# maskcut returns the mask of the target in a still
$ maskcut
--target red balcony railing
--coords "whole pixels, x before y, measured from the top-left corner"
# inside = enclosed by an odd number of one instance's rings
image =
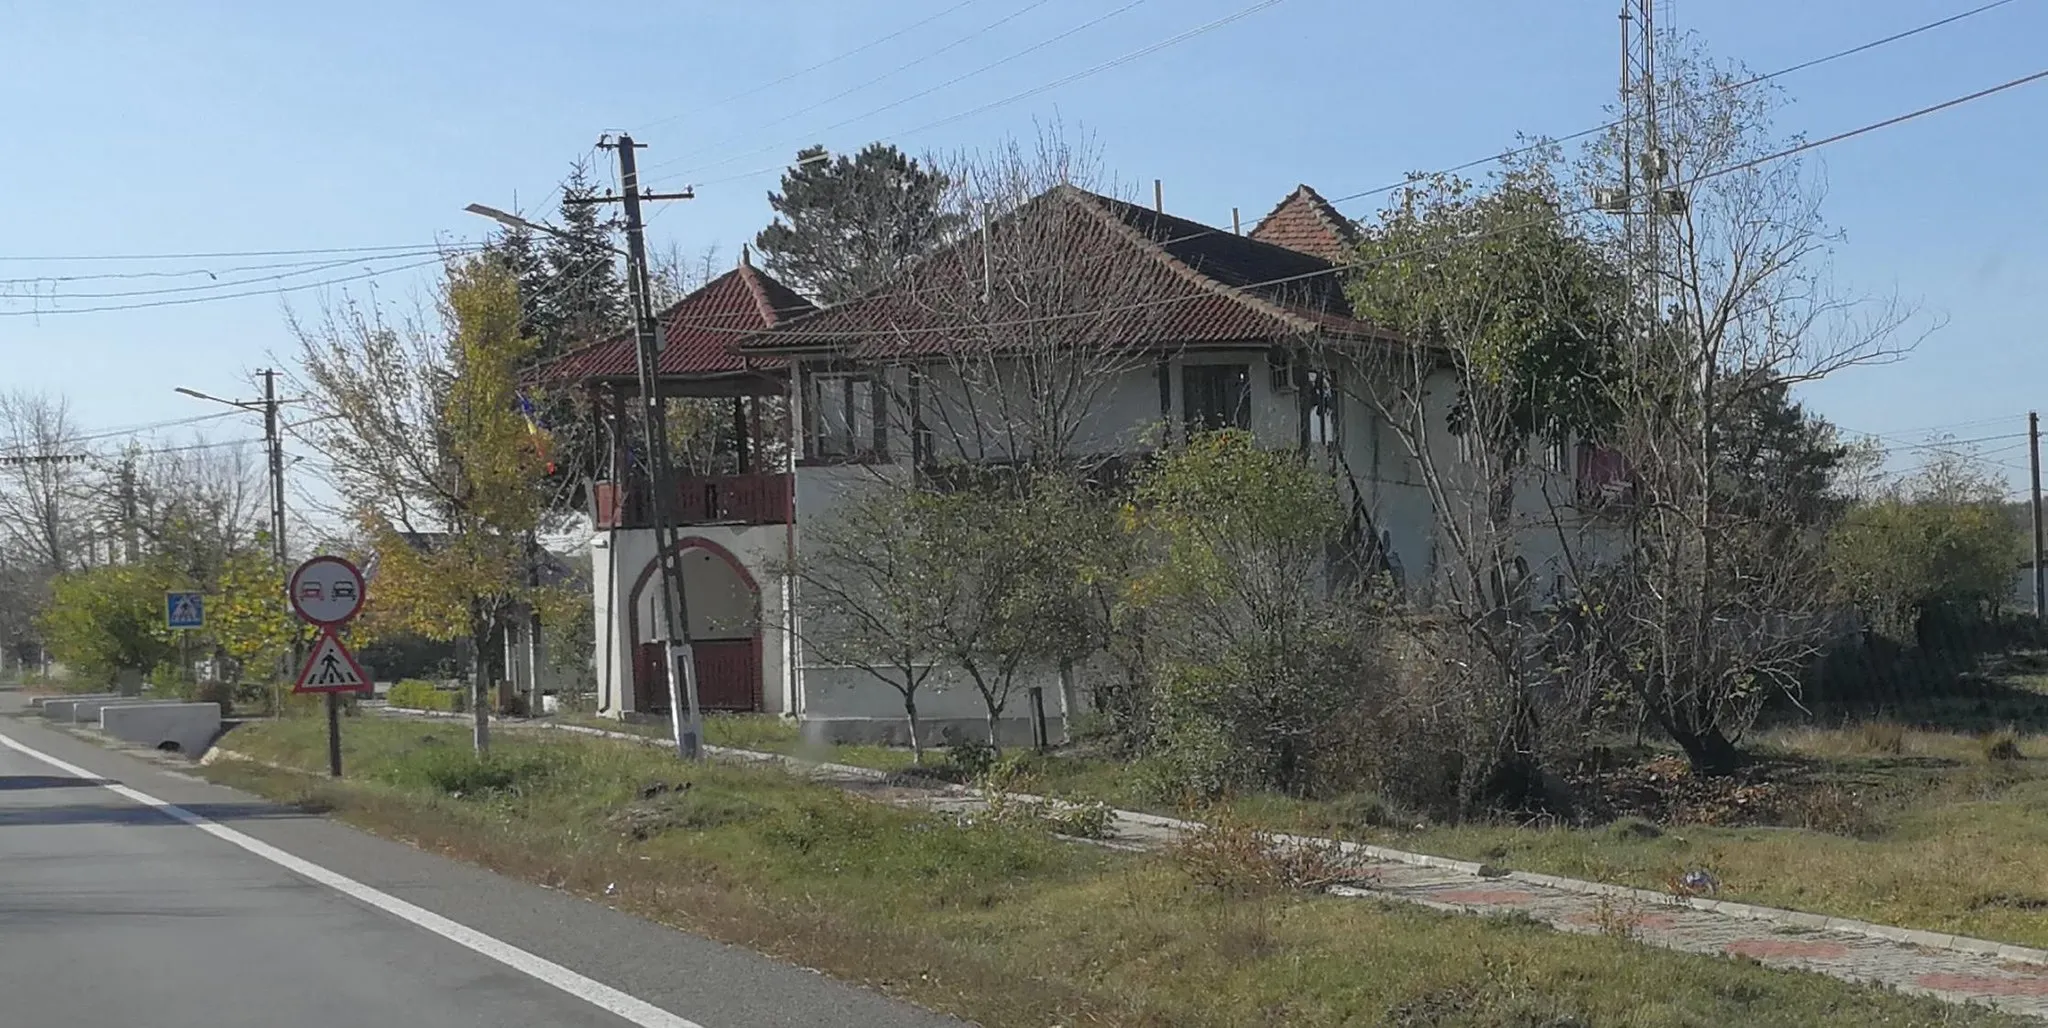
[[[668,514],[674,524],[681,526],[719,524],[763,525],[788,523],[791,503],[792,476],[784,473],[756,473],[719,476],[694,476],[678,479],[672,488]],[[651,513],[644,494],[635,489],[622,489],[616,482],[598,482],[592,491],[598,528],[635,528],[651,526]]]

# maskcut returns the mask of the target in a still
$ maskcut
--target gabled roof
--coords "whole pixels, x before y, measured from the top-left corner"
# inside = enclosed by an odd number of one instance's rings
[[[1355,224],[1310,186],[1301,184],[1269,212],[1249,234],[1251,238],[1281,246],[1337,263],[1344,263],[1361,239]]]
[[[714,279],[656,315],[666,338],[657,368],[662,376],[706,376],[768,370],[780,365],[777,359],[741,356],[732,345],[750,333],[817,310],[815,305],[744,258],[736,268]],[[637,367],[633,336],[629,333],[571,350],[536,372],[539,381],[560,382],[637,377]]]
[[[754,335],[738,347],[746,354],[830,350],[861,356],[936,354],[1032,334],[1042,341],[1057,336],[1056,324],[1086,324],[1075,333],[1114,337],[1120,345],[1170,349],[1185,345],[1262,343],[1314,334],[1354,338],[1387,338],[1385,333],[1353,317],[1337,265],[1324,259],[1069,186],[1058,186],[989,227],[1000,252],[1004,235],[1035,237],[1028,248],[1058,267],[996,267],[993,310],[981,303],[983,236],[975,233],[915,265],[889,284],[867,294]],[[1034,288],[1003,288],[1029,279]]]

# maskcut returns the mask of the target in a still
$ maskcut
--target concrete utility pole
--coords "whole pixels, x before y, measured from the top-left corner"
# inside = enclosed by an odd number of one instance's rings
[[[2041,483],[2040,432],[2038,412],[2030,412],[2028,416],[2031,482],[2032,544],[2032,568],[2034,592],[2034,611],[2038,620],[2048,614],[2048,580],[2043,577],[2043,513]]]
[[[595,203],[622,202],[627,243],[629,299],[634,320],[638,382],[643,404],[642,428],[647,460],[648,508],[657,550],[660,614],[667,644],[666,675],[675,745],[679,757],[694,760],[702,756],[702,726],[687,603],[676,545],[678,541],[669,513],[673,481],[657,361],[664,342],[652,312],[641,206],[643,201],[692,199],[693,191],[668,194],[643,193],[638,180],[635,150],[642,146],[622,132],[616,140],[602,139],[599,146],[617,151],[622,195],[570,202]]]
[[[287,560],[284,461],[280,407],[283,402],[276,395],[276,370],[266,369],[260,372],[264,388],[262,401],[243,401],[226,399],[183,387],[175,387],[174,392],[260,414],[264,422],[270,501],[269,515],[272,555],[281,572]],[[291,673],[289,666],[280,669],[273,699],[273,713],[282,710],[282,676]],[[330,717],[338,716],[338,696],[328,693]],[[295,642],[286,660],[295,667],[299,657],[299,645]]]

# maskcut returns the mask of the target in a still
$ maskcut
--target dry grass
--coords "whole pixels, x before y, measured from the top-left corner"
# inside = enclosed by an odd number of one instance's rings
[[[459,762],[429,751],[462,745],[460,728],[364,720],[349,727],[355,777],[338,784],[228,763],[207,772],[278,797],[325,803],[348,822],[885,990],[996,1028],[1042,1028],[1047,1025],[1221,1028],[1252,1025],[1478,1028],[1625,1024],[1638,1028],[1733,1024],[1769,1028],[2017,1024],[2011,1019],[1821,978],[1654,950],[1611,938],[1562,935],[1537,927],[1280,890],[1250,900],[1196,885],[1172,857],[1128,857],[1002,825],[973,825],[872,805],[765,769],[679,766],[657,750],[584,740],[501,736],[499,760],[514,771],[456,799],[444,787],[481,780],[450,772]],[[250,726],[234,733],[230,745],[310,768],[323,760],[318,723]],[[635,806],[656,808],[650,819],[616,827],[606,821]]]
[[[1207,819],[1203,826],[1182,834],[1168,851],[1169,857],[1194,884],[1237,898],[1265,897],[1284,892],[1321,892],[1338,885],[1364,885],[1371,875],[1362,863],[1334,843],[1279,841],[1226,809],[1219,808],[1195,815]]]

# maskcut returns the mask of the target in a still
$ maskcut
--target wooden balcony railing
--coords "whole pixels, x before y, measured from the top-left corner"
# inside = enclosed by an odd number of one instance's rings
[[[691,476],[678,479],[672,488],[668,514],[673,523],[679,526],[722,524],[761,525],[789,523],[793,478],[787,473],[755,473],[719,476]],[[615,482],[599,482],[593,487],[594,513],[599,529],[650,527],[652,514],[643,491],[636,489],[623,489]]]

